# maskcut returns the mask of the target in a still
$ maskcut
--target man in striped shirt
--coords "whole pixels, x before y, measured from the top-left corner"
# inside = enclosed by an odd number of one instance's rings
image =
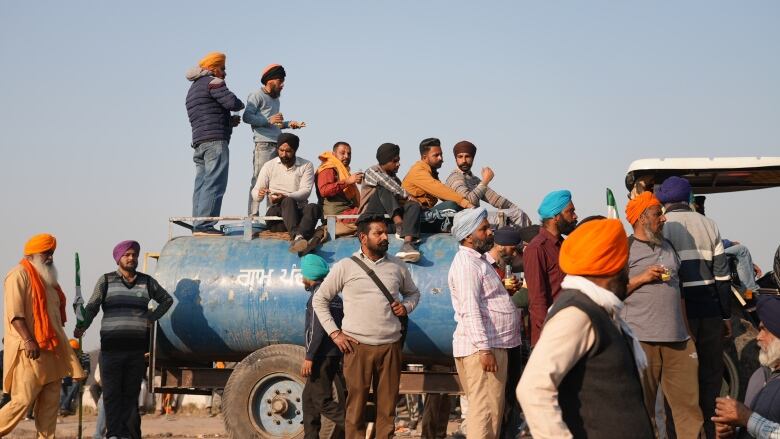
[[[455,256],[449,271],[448,282],[457,325],[453,337],[453,353],[458,374],[469,404],[467,419],[467,437],[497,438],[504,407],[504,396],[507,379],[508,363],[507,350],[521,345],[520,322],[517,310],[503,286],[499,275],[485,258],[485,253],[493,247],[493,233],[487,220],[487,210],[481,207],[463,210],[455,215],[451,234],[460,242],[459,251]]]
[[[148,330],[150,325],[165,314],[173,303],[172,297],[151,276],[136,271],[141,245],[135,241],[122,241],[113,249],[113,255],[118,267],[116,271],[104,274],[99,280],[85,308],[84,321],[77,325],[73,336],[80,339],[102,306],[104,312],[100,331],[101,345],[100,368],[102,372],[103,399],[107,426],[106,438],[130,438],[128,418],[137,411],[137,401],[146,367],[145,354],[148,350]],[[152,299],[158,306],[151,312],[148,307]]]
[[[691,189],[690,183],[684,178],[674,176],[666,179],[654,194],[664,204],[666,221],[663,231],[663,236],[671,242],[681,261],[679,273],[690,331],[695,341],[699,364],[699,398],[704,420],[705,431],[709,439],[715,437],[714,425],[710,419],[714,414],[715,399],[720,393],[724,365],[723,360],[723,336],[731,336],[731,306],[730,273],[718,227],[714,221],[694,211],[689,204]]]
[[[482,169],[482,179],[474,175],[471,170],[477,150],[476,146],[468,141],[459,141],[453,148],[457,166],[447,178],[446,185],[453,189],[475,206],[480,206],[480,201],[484,201],[496,208],[507,211],[509,222],[520,227],[531,226],[531,221],[528,215],[516,205],[489,187],[489,183],[494,179],[494,172],[488,166]]]

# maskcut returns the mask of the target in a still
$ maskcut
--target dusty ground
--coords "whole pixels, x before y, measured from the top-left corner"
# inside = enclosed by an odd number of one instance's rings
[[[169,419],[164,416],[146,415],[142,417],[142,429],[144,438],[227,438],[221,416],[211,417],[195,414],[179,414]],[[57,434],[57,439],[77,439],[78,425],[78,416],[69,416],[58,419]],[[35,428],[34,421],[22,421],[13,433],[5,437],[9,439],[35,439]],[[83,439],[92,439],[95,429],[95,415],[85,415],[83,421]]]
[[[185,438],[189,439],[204,438],[228,438],[221,416],[210,417],[204,414],[190,413],[192,414],[178,414],[169,419],[165,416],[151,415],[142,416],[142,429],[144,438]],[[57,434],[57,439],[77,439],[78,425],[78,416],[69,416],[58,419]],[[34,421],[22,421],[17,427],[15,431],[5,438],[9,439],[35,439],[35,428]],[[95,429],[95,416],[91,414],[83,416],[83,439],[91,439]],[[417,431],[412,431],[398,437],[402,438],[419,437],[419,427]],[[457,431],[459,424],[451,421],[447,431],[451,433]]]

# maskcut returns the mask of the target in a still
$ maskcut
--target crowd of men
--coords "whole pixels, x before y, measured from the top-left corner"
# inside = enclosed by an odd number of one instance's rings
[[[272,64],[263,70],[260,80],[262,87],[249,95],[246,105],[229,90],[225,82],[226,56],[215,51],[205,56],[186,76],[192,83],[187,95],[186,105],[191,126],[196,173],[193,197],[192,217],[213,218],[193,222],[193,235],[210,236],[223,234],[215,226],[227,184],[231,132],[242,120],[251,126],[255,145],[253,157],[253,175],[250,186],[248,214],[268,217],[265,223],[270,231],[287,233],[291,242],[290,251],[303,255],[309,253],[327,238],[325,228],[317,226],[328,217],[346,216],[337,220],[336,236],[356,234],[355,216],[366,212],[381,213],[392,219],[390,231],[405,241],[396,256],[407,262],[417,262],[421,255],[416,245],[421,233],[449,231],[451,214],[465,208],[479,206],[482,201],[505,211],[510,223],[525,227],[531,224],[530,218],[515,204],[489,187],[495,173],[488,166],[482,169],[480,178],[472,173],[477,147],[471,142],[461,141],[452,148],[457,167],[442,183],[438,174],[444,160],[441,142],[436,138],[426,138],[419,144],[420,160],[414,163],[402,181],[397,174],[400,164],[400,146],[390,143],[383,143],[376,151],[377,163],[364,171],[351,172],[352,149],[349,143],[340,140],[319,156],[317,165],[299,156],[300,137],[282,130],[305,128],[305,123],[285,119],[280,110],[280,97],[287,73],[282,65]],[[313,189],[317,194],[317,203],[308,202]],[[268,206],[264,212],[260,212],[260,203],[265,200]],[[243,109],[243,117],[234,114]]]
[[[260,90],[250,95],[242,120],[252,125],[255,146],[248,214],[258,214],[260,202],[268,199],[268,229],[289,235],[292,251],[301,255],[303,287],[312,294],[306,309],[303,410],[305,437],[318,438],[322,415],[336,424],[336,435],[365,439],[368,425],[365,409],[373,392],[376,437],[393,437],[404,346],[410,316],[422,300],[408,265],[421,258],[417,245],[422,233],[450,232],[460,246],[449,268],[447,280],[456,324],[452,341],[453,362],[467,402],[466,437],[494,438],[513,434],[504,422],[509,408],[520,408],[534,438],[653,438],[660,434],[656,419],[659,390],[672,422],[665,426],[681,438],[780,437],[780,296],[760,295],[757,300],[759,361],[762,366],[751,378],[744,403],[719,397],[723,372],[723,341],[731,335],[732,291],[726,248],[714,220],[693,209],[690,182],[671,176],[656,187],[634,191],[624,214],[634,233],[627,237],[622,221],[593,215],[580,221],[569,190],[550,191],[537,209],[541,225],[532,227],[528,214],[489,187],[494,175],[490,168],[483,168],[480,179],[471,172],[478,147],[464,140],[452,148],[457,167],[444,182],[438,180],[444,152],[438,138],[423,139],[419,157],[402,181],[399,177],[400,146],[385,142],[376,151],[377,163],[363,172],[351,173],[351,146],[343,140],[318,156],[319,166],[297,156],[301,139],[281,130],[305,128],[305,123],[285,120],[278,108],[286,71],[276,63],[263,70]],[[5,277],[3,392],[11,396],[0,409],[0,437],[8,435],[33,405],[39,438],[54,438],[61,379],[84,380],[85,373],[64,332],[65,300],[54,265],[55,237],[42,233],[26,242],[23,259]],[[112,251],[117,268],[100,277],[73,334],[79,339],[102,308],[100,364],[107,439],[141,437],[136,404],[144,372],[149,326],[171,308],[174,299],[150,276],[137,271],[140,243],[131,240],[118,243]],[[212,218],[194,222],[194,235],[221,235],[215,227],[227,181],[228,141],[244,105],[225,85],[225,55],[212,52],[186,75],[193,83],[187,97],[196,169],[192,216]],[[337,234],[357,236],[360,247],[351,256],[329,265],[315,250],[326,237],[319,221],[338,214]],[[446,428],[448,403],[428,394],[423,437],[439,437]],[[509,225],[496,227],[482,201],[506,212]],[[333,382],[343,373],[347,390],[346,402],[333,399]],[[403,241],[400,253],[388,255],[389,238],[394,234]],[[746,273],[747,290],[756,288],[752,273]],[[307,201],[316,183],[317,203]],[[524,271],[524,285],[511,273]],[[780,267],[780,248],[774,265]]]
[[[756,308],[760,322],[758,338],[760,368],[752,377],[744,403],[719,397],[723,372],[723,339],[730,337],[731,299],[729,267],[716,223],[692,209],[690,184],[684,178],[670,177],[654,190],[635,194],[626,207],[626,218],[634,232],[627,237],[622,220],[594,216],[579,221],[569,191],[551,191],[537,209],[542,222],[536,235],[525,236],[517,226],[493,228],[485,208],[466,208],[455,214],[450,234],[461,244],[449,270],[448,282],[456,324],[452,343],[454,362],[468,407],[465,432],[467,437],[511,437],[505,411],[518,401],[533,438],[654,438],[663,430],[680,438],[778,437],[780,430],[780,296],[759,295]],[[364,408],[369,389],[376,395],[376,437],[392,437],[406,319],[421,299],[403,261],[387,254],[389,221],[380,211],[363,213],[356,222],[361,249],[330,267],[320,256],[311,253],[302,259],[303,279],[312,296],[307,317],[306,397],[316,423],[305,423],[306,437],[318,436],[320,414],[337,424],[348,438],[365,437],[367,425]],[[519,249],[523,255],[526,285],[520,289],[513,278],[506,282],[502,266],[512,263]],[[346,402],[334,401],[329,390],[337,371],[341,352],[348,396]],[[423,427],[423,438],[441,437],[439,426],[448,420],[446,416]],[[517,353],[525,338],[533,348],[525,365]],[[531,331],[524,329],[518,306],[527,306]],[[441,411],[441,401],[430,399],[424,408],[429,414]],[[666,412],[663,429],[656,422],[659,411]]]

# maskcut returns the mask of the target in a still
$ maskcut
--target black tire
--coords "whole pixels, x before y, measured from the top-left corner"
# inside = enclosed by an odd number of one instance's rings
[[[728,396],[734,399],[740,400],[740,393],[744,393],[739,370],[734,360],[731,356],[728,351],[724,351],[723,355],[724,363],[723,381],[720,396]]]
[[[303,438],[301,395],[305,380],[300,374],[300,368],[305,352],[302,346],[282,344],[269,346],[254,352],[242,360],[233,370],[224,389],[223,415],[226,429],[231,438],[238,439]],[[329,439],[336,426],[329,420],[323,417],[320,435],[322,439]],[[283,404],[284,409],[273,410],[269,403],[271,396],[276,400],[284,400]],[[336,394],[340,397],[344,394],[337,390]]]

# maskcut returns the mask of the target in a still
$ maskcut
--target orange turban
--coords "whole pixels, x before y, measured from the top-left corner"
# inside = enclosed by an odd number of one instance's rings
[[[70,339],[69,342],[70,346],[75,350],[79,350],[80,348],[80,344],[78,340],[76,339]]]
[[[223,68],[225,67],[226,55],[220,52],[211,52],[199,61],[199,66],[204,69]]]
[[[43,253],[48,251],[52,251],[56,249],[56,241],[55,237],[49,234],[38,234],[29,239],[24,248],[24,255],[26,256],[39,253]]]
[[[657,205],[661,206],[661,203],[652,192],[646,191],[629,201],[629,202],[626,206],[626,218],[631,225],[633,225],[647,208]]]
[[[602,219],[589,221],[580,225],[564,241],[560,251],[559,262],[561,269],[567,274],[572,275],[595,276],[611,276],[616,274],[626,266],[628,259],[628,240],[621,221],[616,219]]]

